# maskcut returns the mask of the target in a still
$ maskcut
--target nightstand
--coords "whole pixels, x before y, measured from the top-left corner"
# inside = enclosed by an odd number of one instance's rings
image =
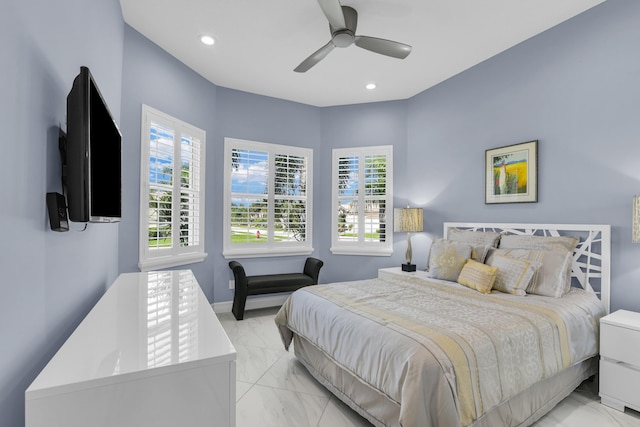
[[[626,407],[640,411],[640,313],[623,310],[619,310],[600,319],[600,374],[599,378],[601,403],[621,411]]]
[[[382,268],[378,270],[378,278],[393,277],[415,277],[428,278],[428,272],[420,270],[409,272],[402,271],[401,267],[391,267],[389,268]]]

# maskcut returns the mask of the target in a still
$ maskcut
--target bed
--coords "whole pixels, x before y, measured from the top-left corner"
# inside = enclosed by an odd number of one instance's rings
[[[532,424],[597,371],[599,319],[609,311],[610,227],[605,225],[572,225],[445,223],[442,242],[472,249],[467,257],[475,259],[481,247],[451,241],[453,233],[477,236],[494,233],[512,245],[489,247],[480,259],[493,256],[492,272],[499,275],[508,270],[496,267],[506,259],[512,262],[522,252],[527,252],[529,261],[522,261],[533,275],[554,263],[549,251],[518,248],[519,243],[542,237],[561,240],[576,235],[575,249],[567,250],[566,273],[567,288],[557,297],[528,293],[534,280],[528,275],[524,280],[529,283],[522,294],[491,291],[484,293],[453,281],[433,278],[434,253],[430,254],[431,273],[379,274],[378,278],[310,287],[293,292],[275,317],[285,348],[293,344],[295,355],[314,377],[340,399],[376,426],[526,426]],[[546,258],[531,258],[533,252],[547,254]]]

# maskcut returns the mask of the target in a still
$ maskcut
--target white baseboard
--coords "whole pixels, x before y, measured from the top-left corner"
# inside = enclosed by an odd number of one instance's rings
[[[245,311],[249,310],[280,306],[284,304],[289,295],[288,293],[284,295],[279,295],[263,297],[251,297],[246,300]],[[212,306],[215,313],[226,313],[231,312],[233,301],[226,301],[228,302],[213,303]]]

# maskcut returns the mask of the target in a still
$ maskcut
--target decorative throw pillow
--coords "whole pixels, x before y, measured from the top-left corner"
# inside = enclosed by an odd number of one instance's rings
[[[483,263],[486,258],[487,255],[491,246],[487,245],[485,246],[472,246],[472,250],[471,259],[478,262]]]
[[[503,235],[500,240],[499,244],[499,248],[508,248],[533,249],[553,251],[564,253],[567,252],[573,252],[579,240],[579,238],[572,236],[546,236],[524,235]]]
[[[501,234],[498,232],[487,232],[467,230],[461,230],[456,228],[448,229],[447,236],[448,240],[467,243],[472,245],[473,250],[471,258],[472,259],[481,263],[484,261],[488,252],[489,248],[498,246]]]
[[[486,294],[490,293],[496,279],[498,268],[477,262],[469,258],[462,269],[457,280],[459,284],[463,285],[470,288]]]
[[[569,292],[571,285],[571,270],[573,259],[571,252],[562,253],[550,251],[534,251],[540,253],[535,255],[541,264],[540,268],[532,281],[530,286],[526,292],[533,294],[558,298],[563,296]]]
[[[488,245],[493,247],[497,247],[502,233],[496,232],[488,232],[480,231],[464,230],[453,228],[448,230],[447,235],[448,240],[464,242],[474,245]]]
[[[503,292],[522,296],[526,295],[526,290],[539,265],[528,260],[511,258],[499,255],[497,255],[492,258],[490,265],[498,268],[496,279],[493,288]]]
[[[540,265],[525,292],[538,295],[557,297],[561,297],[567,293],[570,289],[571,283],[571,270],[573,258],[571,252],[560,252],[544,250],[518,249],[492,249],[488,255],[486,260],[487,264],[491,264],[494,257],[500,255],[518,259],[524,259],[541,264]]]
[[[456,281],[464,265],[471,255],[472,247],[468,244],[435,238],[431,246],[428,264],[429,268],[429,277],[445,280]]]

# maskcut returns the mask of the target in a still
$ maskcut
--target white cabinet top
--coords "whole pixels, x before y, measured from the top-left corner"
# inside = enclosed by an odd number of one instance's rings
[[[27,390],[27,399],[43,396],[55,391],[59,393],[61,389],[76,390],[127,380],[131,380],[236,359],[236,352],[195,278],[190,270],[121,274],[63,345]]]
[[[600,319],[601,324],[605,324],[637,330],[640,330],[640,313],[624,310],[617,310],[617,311],[606,316]]]

